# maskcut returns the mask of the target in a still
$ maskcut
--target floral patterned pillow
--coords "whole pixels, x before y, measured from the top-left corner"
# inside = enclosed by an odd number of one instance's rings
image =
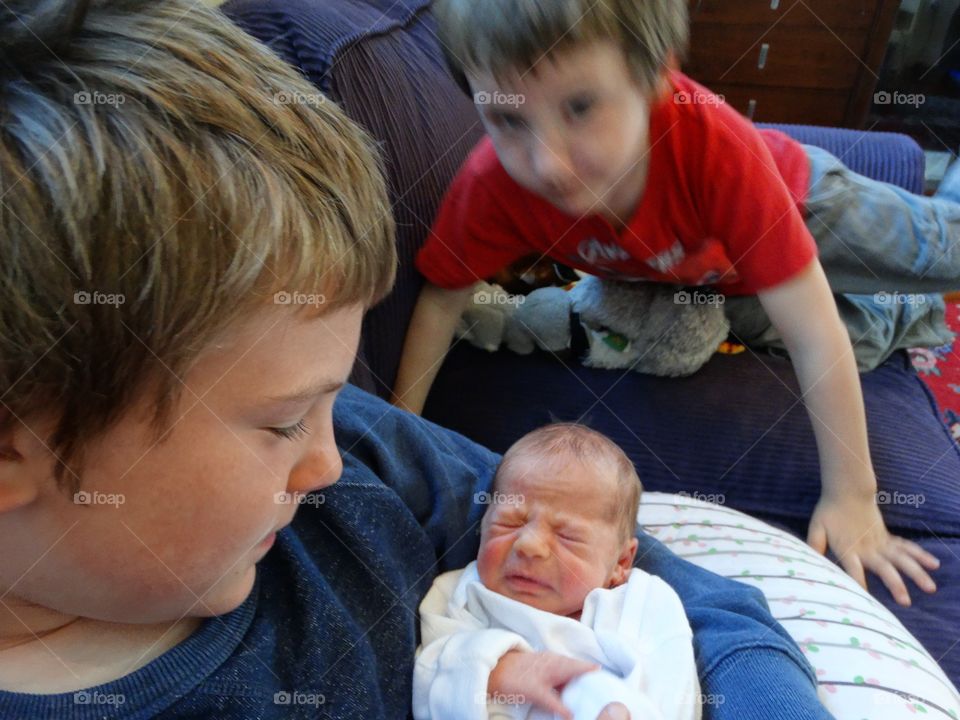
[[[643,530],[692,563],[759,588],[764,593],[772,613],[803,650],[819,679],[819,694],[825,706],[839,720],[895,720],[919,716],[960,719],[960,695],[933,658],[887,609],[874,599],[837,566],[793,536],[738,511],[681,495],[645,492],[641,501],[638,521]]]

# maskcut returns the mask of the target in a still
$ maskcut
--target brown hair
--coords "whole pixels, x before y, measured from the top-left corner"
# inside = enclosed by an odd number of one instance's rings
[[[353,304],[371,305],[388,292],[395,275],[393,225],[384,183],[370,139],[295,71],[215,11],[187,0],[106,0],[91,3],[66,0],[8,0],[0,14],[0,289],[0,423],[4,428],[47,415],[57,422],[50,447],[58,457],[57,480],[69,471],[77,487],[83,447],[117,421],[147,384],[156,395],[156,423],[159,438],[189,367],[227,326],[286,291],[325,296],[322,312]]]
[[[589,463],[606,463],[611,470],[617,483],[618,492],[611,500],[609,507],[610,518],[617,521],[619,535],[625,542],[635,535],[640,495],[642,491],[642,485],[633,463],[618,445],[601,433],[578,423],[558,422],[546,425],[523,436],[508,449],[496,470],[492,483],[492,490],[498,490],[498,481],[511,465],[517,456],[532,453],[541,457],[550,457],[559,454],[570,455],[580,462]]]
[[[433,7],[439,26],[439,38],[451,70],[463,88],[469,90],[464,73],[489,73],[499,78],[512,71],[523,73],[533,69],[544,59],[585,41],[612,40],[621,48],[634,76],[644,89],[652,90],[672,58],[679,60],[685,55],[689,39],[689,21],[687,0],[435,0]]]

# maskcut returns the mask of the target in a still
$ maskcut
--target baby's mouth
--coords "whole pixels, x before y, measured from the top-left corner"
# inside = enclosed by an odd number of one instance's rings
[[[538,593],[552,589],[550,585],[529,574],[512,572],[513,573],[507,573],[504,577],[506,583],[513,591],[524,593]]]

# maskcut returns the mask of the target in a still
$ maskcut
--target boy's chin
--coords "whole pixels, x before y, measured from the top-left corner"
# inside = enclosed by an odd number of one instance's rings
[[[552,205],[565,214],[569,216],[579,218],[596,214],[602,209],[602,205],[596,199],[577,196],[566,198],[556,198],[550,201]]]
[[[226,578],[209,591],[201,596],[195,607],[189,614],[198,617],[213,617],[226,614],[236,609],[246,601],[254,586],[257,569],[257,565],[250,565],[244,573]]]

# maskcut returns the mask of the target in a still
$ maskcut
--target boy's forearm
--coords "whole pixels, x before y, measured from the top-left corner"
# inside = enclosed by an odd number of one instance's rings
[[[824,494],[835,496],[855,494],[870,498],[876,491],[876,481],[869,452],[863,394],[850,340],[844,328],[840,326],[839,330],[824,335],[823,342],[790,351],[803,396],[813,427],[819,452]]]
[[[446,290],[427,283],[419,295],[406,336],[393,392],[392,401],[394,405],[418,414],[422,412],[427,396],[449,347],[458,321],[472,293],[472,287],[453,290]]]
[[[850,337],[840,318],[836,303],[819,262],[814,260],[809,267],[792,279],[759,295],[761,303],[782,338],[792,360],[801,390],[801,397],[810,416],[817,442],[825,495],[836,497],[843,495],[872,496],[877,486],[869,452],[863,396]]]

